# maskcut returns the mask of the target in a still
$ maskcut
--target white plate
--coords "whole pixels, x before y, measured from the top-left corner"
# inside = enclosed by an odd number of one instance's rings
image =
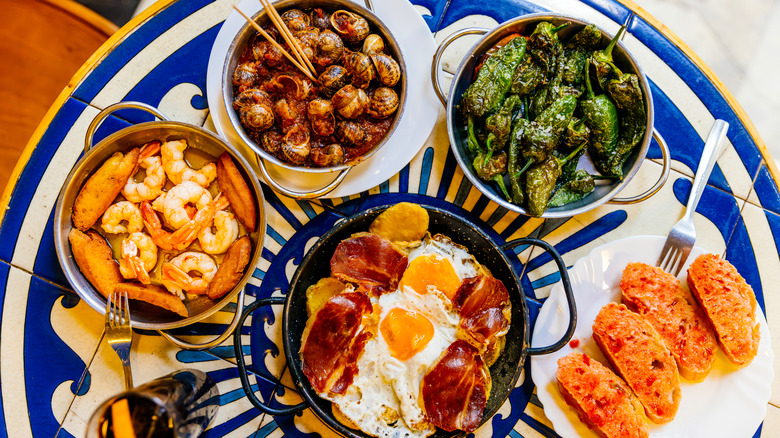
[[[642,262],[653,265],[660,254],[665,238],[658,236],[636,236],[615,241],[593,249],[589,254],[576,262],[569,272],[578,312],[577,328],[572,339],[579,339],[579,346],[573,349],[569,344],[554,354],[534,356],[531,361],[532,378],[537,387],[537,394],[556,432],[563,437],[597,437],[577,417],[576,412],[566,404],[557,389],[555,377],[558,359],[574,351],[584,352],[603,363],[607,363],[592,338],[592,324],[601,307],[610,302],[620,300],[619,284],[623,269],[630,262]],[[727,438],[752,436],[764,419],[771,391],[773,355],[768,326],[762,311],[758,306],[756,315],[760,326],[760,342],[757,356],[749,366],[738,370],[731,364],[722,352],[718,351],[713,369],[702,383],[693,383],[681,378],[681,402],[675,419],[662,426],[648,421],[650,436],[667,438],[678,437],[722,437]],[[569,313],[561,282],[553,287],[549,297],[542,307],[534,328],[532,343],[534,347],[550,345],[559,339],[565,331]],[[698,255],[708,252],[695,246],[679,277],[684,285],[688,266]]]
[[[431,62],[436,46],[432,35],[419,12],[406,0],[385,0],[373,2],[374,12],[393,33],[404,57],[407,71],[407,92],[405,109],[400,121],[390,139],[368,159],[352,168],[340,185],[324,197],[330,198],[348,196],[370,189],[387,180],[409,163],[426,141],[433,128],[441,105],[434,92],[430,75]],[[256,154],[240,137],[231,124],[222,97],[222,70],[229,45],[247,21],[237,12],[233,10],[221,27],[211,51],[207,72],[207,92],[210,114],[218,133],[242,152],[262,179],[256,164]],[[323,187],[335,178],[336,173],[304,173],[282,168],[270,162],[265,162],[271,176],[288,189],[306,192]],[[256,0],[245,0],[238,5],[242,11],[251,16],[260,10],[262,3]]]

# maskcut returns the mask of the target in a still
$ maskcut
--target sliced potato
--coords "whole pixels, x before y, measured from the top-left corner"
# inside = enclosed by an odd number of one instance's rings
[[[114,260],[112,250],[103,237],[93,230],[84,233],[76,229],[72,229],[69,235],[73,256],[79,268],[87,279],[105,298],[114,290],[115,285],[124,281],[120,271],[118,263]]]
[[[208,287],[207,296],[212,299],[218,299],[230,292],[239,282],[243,275],[246,267],[249,262],[251,254],[251,241],[248,235],[244,235],[233,243],[228,249],[223,260]]]
[[[333,277],[326,277],[319,280],[316,284],[309,286],[306,291],[307,303],[307,313],[309,317],[315,314],[318,309],[330,298],[344,291],[346,284],[340,280]]]
[[[248,185],[228,153],[222,153],[217,161],[217,178],[222,191],[228,200],[235,213],[236,217],[250,233],[255,231],[257,219],[257,212],[255,204],[255,199]]]
[[[369,227],[369,232],[379,235],[391,241],[404,243],[407,242],[419,241],[423,238],[428,230],[429,222],[429,217],[427,212],[423,207],[412,203],[402,202],[391,207],[379,214]]]
[[[129,299],[139,300],[170,311],[184,317],[188,317],[188,310],[180,298],[170,293],[162,287],[157,285],[151,284],[147,285],[133,282],[124,282],[116,285],[114,290],[120,292],[127,292]]]
[[[98,169],[85,183],[80,190],[74,202],[72,214],[73,225],[80,230],[85,231],[93,226],[119,194],[130,178],[138,169],[139,148],[134,148],[126,154],[117,152],[105,161]]]

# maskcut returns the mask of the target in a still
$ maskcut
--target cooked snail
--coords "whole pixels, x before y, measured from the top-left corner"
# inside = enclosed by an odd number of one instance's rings
[[[344,10],[339,10],[332,13],[330,20],[331,24],[334,29],[343,39],[349,43],[355,43],[364,39],[370,33],[369,24],[365,18],[357,14]]]
[[[383,119],[393,114],[397,110],[399,103],[399,98],[396,92],[392,88],[384,87],[378,87],[372,94],[367,107],[366,112],[368,115],[377,119]]]
[[[350,84],[348,84],[335,93],[332,99],[333,106],[343,118],[353,119],[362,115],[365,111],[368,105],[368,97],[364,90],[360,88],[357,88]]]
[[[341,145],[335,143],[324,147],[320,147],[312,148],[310,154],[312,160],[317,166],[324,167],[341,164],[344,159],[344,151]]]

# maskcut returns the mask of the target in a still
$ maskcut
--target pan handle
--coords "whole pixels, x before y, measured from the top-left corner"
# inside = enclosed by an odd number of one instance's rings
[[[234,351],[242,387],[249,401],[259,410],[267,414],[274,415],[287,415],[299,413],[308,407],[307,402],[281,409],[271,408],[258,399],[251,387],[249,380],[243,353],[243,347],[241,341],[241,329],[234,331]],[[251,314],[258,308],[262,306],[273,305],[284,305],[286,297],[269,297],[260,299],[247,306],[239,322],[239,327],[242,327],[247,316]]]
[[[432,61],[431,76],[435,92],[442,104],[446,107],[447,105],[447,99],[440,87],[439,66],[444,50],[455,40],[469,34],[478,34],[482,35],[490,31],[486,29],[485,28],[474,28],[465,28],[455,32],[449,36],[440,44],[435,53]]]
[[[550,254],[556,263],[559,270],[569,309],[569,313],[570,317],[567,329],[562,338],[552,345],[544,347],[530,347],[526,350],[528,355],[548,354],[557,351],[567,344],[573,336],[577,322],[577,311],[570,280],[568,274],[567,269],[560,255],[554,247],[543,240],[531,238],[520,238],[501,245],[502,250],[508,250],[524,244],[530,244],[541,247]]]
[[[660,190],[667,180],[670,172],[671,164],[670,150],[666,142],[654,127],[652,134],[658,143],[662,152],[663,160],[663,170],[661,175],[654,185],[649,189],[643,193],[633,197],[627,198],[613,198],[607,203],[620,204],[633,204],[647,199],[652,196]]]
[[[289,197],[297,199],[309,199],[321,197],[333,191],[344,179],[352,168],[353,167],[348,167],[340,171],[338,175],[334,180],[324,187],[311,192],[300,192],[288,189],[280,184],[272,178],[265,165],[265,160],[259,158],[257,162],[265,180],[273,189]]]
[[[85,138],[85,145],[84,152],[87,153],[91,149],[95,132],[105,119],[112,113],[118,110],[125,109],[139,109],[150,113],[163,121],[169,121],[170,119],[162,114],[154,107],[142,102],[128,101],[113,104],[100,111],[90,124],[87,130]]]
[[[237,308],[233,319],[228,327],[223,333],[213,340],[200,344],[195,344],[184,341],[162,330],[158,330],[156,331],[174,345],[184,350],[197,351],[208,349],[218,346],[220,344],[231,335],[239,324],[242,314],[245,290],[242,288],[237,297]]]

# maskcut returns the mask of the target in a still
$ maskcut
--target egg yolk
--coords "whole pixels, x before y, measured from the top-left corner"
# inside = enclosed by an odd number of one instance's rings
[[[434,286],[452,300],[461,284],[461,281],[450,261],[443,257],[437,254],[428,254],[413,259],[409,264],[400,282],[400,286],[408,286],[420,294],[426,293],[429,285]]]
[[[398,360],[406,360],[412,357],[417,353],[425,348],[432,338],[434,334],[434,325],[423,315],[398,308],[394,308],[388,312],[380,324],[380,330],[388,346],[391,355]]]

